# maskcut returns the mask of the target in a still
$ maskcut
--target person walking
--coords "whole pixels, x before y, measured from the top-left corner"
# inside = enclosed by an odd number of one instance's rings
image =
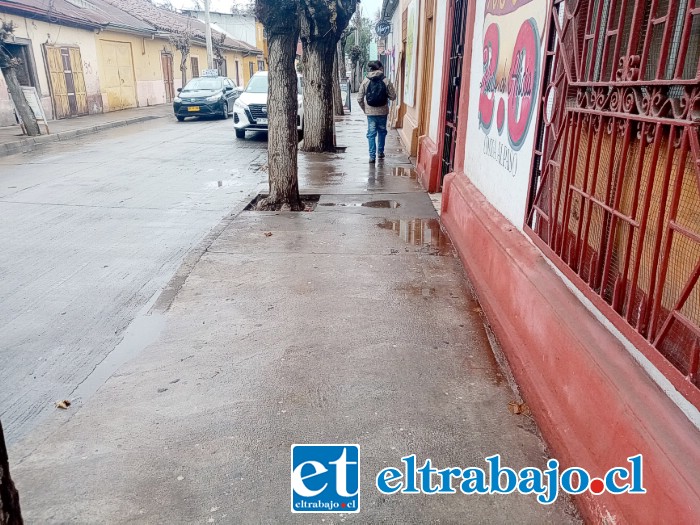
[[[396,91],[391,82],[384,76],[382,64],[378,61],[370,61],[368,65],[369,73],[360,86],[358,92],[358,103],[367,116],[368,126],[367,136],[369,143],[369,163],[376,163],[377,153],[379,158],[384,158],[385,141],[387,133],[387,119],[389,112],[388,102],[396,100]]]

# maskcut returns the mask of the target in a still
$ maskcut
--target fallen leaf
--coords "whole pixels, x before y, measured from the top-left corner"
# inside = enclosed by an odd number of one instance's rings
[[[56,402],[56,408],[63,409],[69,409],[67,408],[71,405],[71,401],[67,400],[64,400]]]
[[[263,234],[267,237],[271,237],[272,236],[272,232],[266,232]]]
[[[531,413],[529,406],[525,403],[520,403],[513,401],[508,404],[509,411],[515,415],[530,415]]]

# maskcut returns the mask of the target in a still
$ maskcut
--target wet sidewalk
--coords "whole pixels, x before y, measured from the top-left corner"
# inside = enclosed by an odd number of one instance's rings
[[[375,487],[375,475],[386,466],[402,467],[401,457],[415,453],[420,463],[429,457],[437,468],[485,466],[484,457],[501,453],[503,464],[518,469],[528,466],[545,467],[545,451],[530,417],[510,414],[507,404],[516,398],[494,358],[478,305],[471,297],[461,264],[440,226],[431,201],[417,183],[412,168],[395,132],[389,135],[386,159],[375,166],[367,165],[364,119],[357,114],[338,120],[339,143],[348,146],[346,154],[300,156],[300,186],[303,192],[320,196],[313,212],[285,213],[244,212],[241,204],[190,256],[147,314],[136,320],[111,358],[116,370],[100,369],[69,411],[58,413],[52,425],[13,447],[13,472],[27,522],[143,523],[567,523],[575,521],[565,500],[543,507],[532,495],[468,496],[462,494],[382,496]],[[290,445],[304,443],[358,443],[361,447],[361,514],[298,515],[290,512]]]
[[[165,104],[156,106],[137,108],[59,120],[53,120],[48,122],[50,134],[37,137],[30,137],[23,135],[20,125],[5,127],[0,127],[0,157],[18,153],[32,151],[46,144],[92,134],[104,130],[138,123],[173,115],[172,104]],[[45,133],[45,127],[41,125],[41,132]]]

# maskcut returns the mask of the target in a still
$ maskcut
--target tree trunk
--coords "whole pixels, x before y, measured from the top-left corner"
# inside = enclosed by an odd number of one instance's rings
[[[12,99],[24,126],[26,132],[28,136],[40,136],[40,129],[35,115],[27,102],[16,75],[16,70],[12,67],[3,67],[2,72]]]
[[[347,77],[347,71],[345,61],[344,51],[345,45],[345,39],[341,39],[338,45],[337,55],[338,57],[339,77],[345,81]]]
[[[1,421],[0,423],[0,525],[22,525],[23,521],[21,515],[18,493],[10,476],[9,463],[7,451]]]
[[[336,51],[337,40],[328,38],[326,39],[316,39],[306,42],[304,53],[306,60],[304,101],[304,109],[305,117],[303,150],[309,152],[335,152],[333,136],[333,64]]]
[[[187,69],[186,64],[186,55],[183,55],[182,57],[180,69],[181,73],[181,82],[183,89],[186,84],[187,82],[187,77],[186,73]]]
[[[298,30],[289,34],[269,34],[268,41],[269,82],[268,108],[269,128],[268,137],[269,196],[258,203],[257,210],[288,210],[297,211],[302,209],[298,186],[298,167],[297,163],[298,137],[296,122],[298,106],[297,74],[294,66],[298,36]]]
[[[333,85],[334,111],[335,115],[344,116],[343,101],[340,85],[339,63],[337,51],[334,55],[333,72]]]

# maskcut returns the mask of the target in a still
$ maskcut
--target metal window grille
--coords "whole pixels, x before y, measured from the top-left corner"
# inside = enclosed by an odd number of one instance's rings
[[[545,67],[526,228],[535,241],[622,332],[640,348],[689,400],[700,407],[700,0],[552,0],[550,30],[546,38]]]

